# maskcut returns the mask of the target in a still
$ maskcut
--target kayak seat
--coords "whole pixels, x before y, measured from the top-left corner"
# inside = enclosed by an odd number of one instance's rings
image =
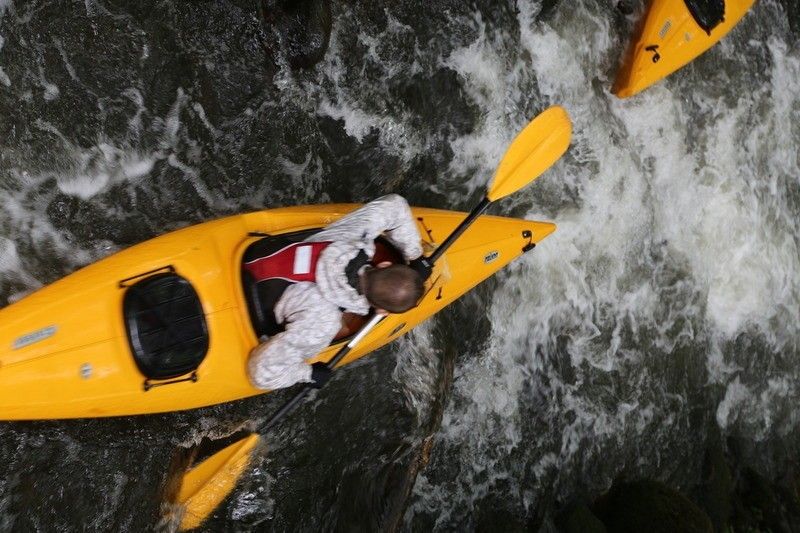
[[[712,29],[724,21],[724,11],[725,9],[724,0],[683,0],[692,16],[699,26],[709,35]]]
[[[277,323],[271,311],[286,288],[291,282],[280,279],[271,279],[257,283],[255,279],[246,269],[242,268],[242,283],[248,310],[252,325],[258,338],[265,336],[270,337],[282,331],[283,327]],[[264,237],[250,244],[245,251],[242,260],[243,264],[272,254],[293,243],[302,241],[319,231],[315,229],[280,235]]]
[[[285,290],[291,282],[280,279],[271,279],[259,282],[246,270],[242,267],[242,283],[250,320],[257,337],[270,337],[284,330],[283,326],[277,323],[272,310]],[[305,240],[320,230],[307,230],[288,234],[265,237],[254,242],[248,246],[243,255],[242,264],[276,252],[288,245]],[[342,327],[333,340],[334,344],[354,334],[371,317],[345,312],[342,318]],[[402,256],[386,239],[379,237],[376,241],[376,252],[372,262],[376,264],[383,261],[402,262]]]
[[[209,346],[208,330],[200,299],[191,284],[185,279],[174,273],[163,273],[148,277],[128,287],[123,299],[123,313],[129,342],[137,367],[148,379],[168,379],[183,375],[195,370],[206,356]]]

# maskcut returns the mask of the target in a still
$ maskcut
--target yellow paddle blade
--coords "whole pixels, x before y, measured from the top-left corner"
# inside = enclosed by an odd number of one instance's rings
[[[552,106],[544,111],[531,121],[517,136],[510,145],[497,168],[492,182],[487,193],[487,198],[492,202],[515,192],[538,177],[561,157],[569,146],[572,128],[568,114],[562,107]]]
[[[253,434],[228,446],[202,462],[184,476],[178,496],[177,502],[186,508],[179,529],[181,531],[196,528],[204,521],[233,489],[249,462],[251,452],[260,439],[259,434]]]

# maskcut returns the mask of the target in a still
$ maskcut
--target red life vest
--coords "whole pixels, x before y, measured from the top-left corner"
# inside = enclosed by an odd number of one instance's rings
[[[305,281],[316,282],[316,270],[321,253],[331,242],[291,242],[286,244],[287,238],[280,236],[264,238],[251,244],[243,256],[251,260],[242,260],[243,274],[242,279],[249,314],[257,336],[272,336],[284,330],[283,324],[278,323],[273,309],[288,286],[296,282]],[[383,261],[402,262],[402,256],[379,238],[376,242],[376,251],[371,263],[377,264]],[[363,251],[345,267],[345,274],[352,286],[356,287],[358,272],[363,265],[371,262]]]
[[[293,283],[306,281],[315,282],[316,276],[316,267],[321,253],[332,242],[324,241],[322,242],[304,242],[292,243],[269,255],[247,262],[243,263],[243,267],[252,275],[256,282],[266,281],[272,279],[281,279]]]

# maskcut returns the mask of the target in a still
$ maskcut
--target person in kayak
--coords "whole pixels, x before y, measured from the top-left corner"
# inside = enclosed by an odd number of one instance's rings
[[[421,238],[409,206],[404,198],[395,193],[377,199],[346,215],[304,241],[287,247],[267,257],[250,261],[243,266],[258,276],[259,261],[276,260],[276,254],[287,255],[285,272],[277,275],[290,283],[278,299],[272,311],[275,321],[283,326],[283,330],[267,339],[252,350],[248,363],[248,373],[253,386],[271,390],[287,387],[299,382],[308,382],[318,389],[328,381],[331,372],[325,363],[308,364],[306,360],[318,354],[331,343],[342,325],[343,311],[366,316],[373,307],[377,313],[401,313],[415,306],[423,294],[423,285],[432,269],[422,255]],[[382,263],[374,266],[369,264],[375,253],[375,239],[382,235],[400,252],[409,265]]]

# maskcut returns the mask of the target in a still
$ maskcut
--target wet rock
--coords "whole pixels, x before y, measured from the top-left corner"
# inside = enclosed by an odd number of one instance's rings
[[[628,15],[632,14],[634,10],[633,6],[629,0],[620,0],[617,4],[617,9],[620,13],[624,15]]]
[[[797,464],[793,464],[791,468],[786,473],[784,477],[784,483],[783,496],[788,512],[788,521],[791,531],[800,531],[800,469]]]
[[[786,12],[790,27],[795,34],[800,34],[800,0],[780,0]]]
[[[621,533],[633,533],[645,531],[649,533],[670,533],[678,531],[689,533],[710,533],[714,531],[709,517],[698,507],[679,492],[653,480],[642,480],[629,483],[615,484],[608,493],[599,498],[592,509],[609,531]]]
[[[558,5],[560,0],[543,0],[540,11],[538,17],[539,20],[547,20],[551,15],[555,9]]]
[[[560,533],[605,533],[608,531],[603,523],[591,511],[585,504],[575,504],[564,510],[556,519],[556,525]]]
[[[282,48],[291,67],[295,69],[309,68],[318,62],[323,58],[328,47],[331,29],[332,18],[329,0],[263,0],[262,9],[264,20],[277,29],[281,36]]]
[[[743,471],[739,482],[735,513],[732,525],[737,529],[752,529],[764,531],[788,531],[784,519],[783,506],[773,484],[753,469],[748,468]]]
[[[474,522],[473,526],[476,533],[492,533],[500,531],[507,533],[521,533],[538,529],[529,527],[524,520],[524,511],[520,508],[509,507],[508,499],[497,495],[506,493],[495,489],[492,494],[478,501],[474,513]]]
[[[703,508],[708,514],[716,531],[724,531],[728,526],[733,510],[732,500],[735,489],[735,484],[733,476],[727,462],[720,438],[713,438],[706,452],[702,490],[699,496],[700,502]]]
[[[459,135],[465,135],[473,132],[480,117],[480,112],[476,105],[465,95],[462,78],[452,69],[440,69],[432,75],[417,74],[392,81],[389,91],[393,107],[392,111],[398,114],[405,113],[412,125],[420,130],[430,129],[431,124],[445,124],[447,130]],[[446,135],[448,131],[442,131]]]

